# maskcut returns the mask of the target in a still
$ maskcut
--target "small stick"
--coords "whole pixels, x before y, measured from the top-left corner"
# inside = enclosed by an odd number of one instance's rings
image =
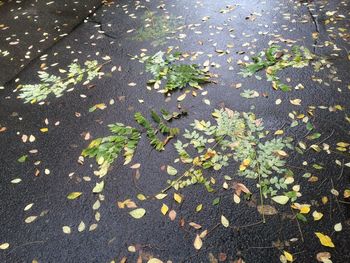
[[[304,239],[303,234],[301,229],[300,224],[292,208],[291,209],[291,210],[297,223],[298,227],[301,237],[302,242],[304,242]]]

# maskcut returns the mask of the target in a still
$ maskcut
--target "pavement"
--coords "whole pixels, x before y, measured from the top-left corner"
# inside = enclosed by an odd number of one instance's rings
[[[0,262],[147,262],[156,258],[165,262],[287,262],[286,252],[292,254],[294,262],[322,262],[319,252],[330,252],[332,262],[350,262],[350,201],[346,194],[350,186],[350,158],[348,146],[339,150],[339,142],[350,143],[349,82],[349,4],[345,1],[271,1],[229,1],[191,0],[107,1],[102,4],[98,1],[52,1],[46,3],[28,0],[0,2],[0,213]],[[257,181],[237,176],[238,163],[219,171],[210,171],[206,176],[215,178],[218,191],[210,193],[201,185],[194,185],[178,191],[170,189],[165,199],[150,198],[144,202],[136,198],[139,193],[153,197],[168,185],[169,176],[163,168],[169,164],[184,172],[186,168],[172,162],[178,157],[171,141],[161,153],[151,147],[144,131],[133,119],[134,112],[139,111],[148,116],[151,109],[176,111],[180,106],[188,111],[188,115],[171,123],[183,132],[195,120],[210,120],[212,111],[224,107],[241,112],[254,112],[273,136],[277,129],[294,138],[294,145],[300,148],[300,141],[307,143],[307,149],[301,154],[290,152],[287,164],[294,169],[295,184],[299,185],[302,196],[295,202],[310,205],[310,212],[304,214],[308,222],[302,222],[294,217],[299,210],[291,208],[291,203],[279,205],[268,197],[263,202],[276,208],[277,213],[266,217],[266,222],[262,223],[262,216],[257,210],[260,200]],[[205,84],[196,97],[189,93],[183,101],[176,100],[185,90],[177,91],[170,96],[146,88],[151,75],[145,71],[144,65],[131,57],[142,54],[152,55],[159,51],[167,51],[169,47],[186,53],[188,63],[204,64],[210,60],[210,72],[217,74],[216,83]],[[242,69],[242,62],[275,42],[287,50],[294,44],[307,47],[318,57],[328,59],[325,68],[317,73],[311,66],[300,69],[288,68],[279,73],[279,77],[294,88],[288,92],[273,89],[263,73],[256,77],[243,78],[238,72]],[[95,160],[87,158],[82,162],[80,156],[92,139],[109,135],[107,124],[118,122],[140,129],[142,133],[132,164],[124,165],[121,156],[114,162],[104,180],[105,185],[102,193],[95,195],[92,191],[99,178],[93,174],[97,167]],[[19,97],[18,85],[39,83],[38,70],[58,75],[73,62],[83,63],[88,60],[95,60],[104,65],[101,70],[104,74],[87,85],[78,84],[58,98],[51,95],[42,103],[25,103]],[[238,204],[233,201],[233,189],[223,190],[222,185],[226,174],[233,176],[233,181],[243,183],[252,191],[251,200],[243,200]],[[156,27],[156,16],[170,17],[178,22],[167,34],[159,27],[150,35],[143,33],[149,27]],[[130,199],[147,211],[141,219],[131,217],[128,208],[120,209],[116,202]],[[310,135],[299,115],[306,115],[320,137],[310,142],[305,138]],[[162,204],[166,204],[178,214],[174,221],[161,213]],[[324,246],[314,233],[323,233],[332,240],[334,247]],[[209,230],[200,249],[194,248],[194,239],[205,230]],[[250,100],[240,95],[247,89],[258,91],[259,96]],[[174,191],[182,195],[183,200],[180,205],[172,199]],[[68,199],[67,194],[80,191],[82,195],[73,200]],[[102,103],[108,107],[90,112],[89,108]],[[222,214],[230,221],[230,227],[224,227],[221,223]],[[314,220],[313,211],[323,212],[323,219]],[[200,230],[190,226],[190,221],[200,225]],[[290,102],[296,99],[301,99],[300,106]],[[196,206],[203,204],[203,209],[196,213]],[[17,161],[23,155],[28,155],[24,162]],[[213,205],[213,200],[220,197],[219,205]],[[299,125],[292,128],[294,119],[299,120]],[[313,164],[320,164],[324,169],[315,169]],[[302,177],[306,173],[312,173],[312,178]],[[153,11],[152,19],[144,17]],[[320,149],[315,151],[312,145],[319,145]],[[342,227],[340,231],[335,225],[340,223]]]

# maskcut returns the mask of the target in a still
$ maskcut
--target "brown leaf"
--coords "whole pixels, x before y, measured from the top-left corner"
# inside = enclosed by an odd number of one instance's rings
[[[202,226],[196,223],[192,222],[190,222],[189,225],[198,230],[198,228],[199,230]]]
[[[259,205],[258,204],[257,209],[260,214],[269,215],[274,215],[278,213],[278,212],[275,207],[274,207],[270,205]]]
[[[331,258],[331,254],[328,252],[320,252],[318,253],[317,253],[316,257],[319,262],[323,262],[326,260],[324,259],[329,259]]]
[[[174,221],[176,217],[176,215],[177,215],[175,210],[171,210],[168,215],[171,221]]]
[[[238,183],[234,182],[233,184],[233,188],[235,191],[235,192],[239,197],[241,193],[242,192],[249,194],[251,193],[249,189],[243,184],[242,183]]]

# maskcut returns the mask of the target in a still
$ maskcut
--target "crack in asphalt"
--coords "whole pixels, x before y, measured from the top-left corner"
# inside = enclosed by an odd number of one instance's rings
[[[317,16],[314,15],[311,9],[309,4],[306,5],[306,6],[309,14],[311,18],[315,28],[315,30],[318,34],[320,33],[319,28],[317,17]],[[315,38],[314,39],[313,51],[316,55],[317,53],[318,37],[318,36]]]
[[[102,22],[94,20],[89,20],[91,19],[87,20],[87,22],[88,22],[99,25],[99,26],[100,31],[98,32],[104,35],[109,38],[111,38],[115,40],[119,39],[119,38],[115,36],[105,32],[104,28],[103,30],[103,26]]]
[[[23,67],[14,75],[13,75],[11,79],[8,80],[3,83],[0,83],[0,85],[4,85],[5,86],[17,79],[20,74],[27,68],[29,67],[38,59],[43,55],[47,53],[47,52],[61,41],[67,37],[74,31],[82,24],[83,24],[86,19],[88,19],[96,13],[100,8],[104,6],[102,2],[100,2],[100,4],[94,7],[94,8],[89,15],[81,19],[81,21],[77,23],[74,27],[72,27],[70,31],[65,33],[66,34],[62,37],[59,37],[57,41],[54,42],[49,46],[42,51],[41,54],[40,54],[35,57],[34,57]]]

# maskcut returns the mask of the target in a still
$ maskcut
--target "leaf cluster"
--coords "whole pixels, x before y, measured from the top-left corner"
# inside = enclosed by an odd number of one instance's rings
[[[100,74],[99,71],[101,67],[96,60],[92,61],[86,61],[84,64],[85,67],[81,67],[78,63],[73,63],[68,66],[68,71],[64,70],[60,70],[61,73],[66,73],[66,76],[63,77],[50,74],[44,71],[39,71],[38,76],[41,82],[37,84],[31,84],[19,85],[17,89],[19,89],[20,93],[18,98],[23,99],[25,103],[35,103],[43,101],[51,94],[53,94],[57,97],[61,97],[71,86],[83,82],[85,84],[97,77]]]
[[[176,180],[169,183],[174,187],[179,188],[185,187],[196,182],[204,183],[211,190],[210,182],[206,179],[199,181],[194,172],[198,175],[198,170],[207,169],[219,170],[235,163],[241,163],[237,172],[240,175],[250,179],[259,180],[262,191],[265,196],[269,195],[274,196],[280,190],[287,190],[288,186],[285,182],[285,178],[293,176],[293,172],[286,168],[287,149],[293,149],[289,138],[284,139],[280,138],[267,140],[267,134],[264,130],[261,119],[257,119],[253,113],[240,113],[227,109],[223,109],[212,112],[216,122],[214,125],[209,121],[200,121],[196,120],[190,125],[194,128],[190,131],[186,129],[183,137],[187,140],[186,144],[179,140],[174,145],[182,162],[188,164],[192,164],[192,167],[187,171],[183,180]],[[292,191],[287,193],[292,199],[296,198],[296,194]],[[196,156],[191,156],[190,154],[194,150],[199,154]]]
[[[158,15],[154,12],[147,11],[142,17],[142,19],[145,23],[141,27],[137,29],[134,37],[131,38],[134,40],[141,41],[145,41],[152,40],[151,44],[154,46],[162,45],[165,44],[167,39],[172,39],[181,26],[184,24],[182,20],[170,15]]]
[[[91,142],[87,148],[82,151],[82,156],[84,157],[95,158],[99,166],[99,170],[97,173],[100,177],[104,176],[108,171],[108,169],[113,161],[118,157],[122,150],[124,150],[124,165],[128,164],[132,160],[136,148],[140,138],[140,132],[133,128],[120,123],[116,123],[114,124],[108,125],[110,131],[113,135],[96,139]]]
[[[178,89],[182,89],[188,86],[196,88],[200,88],[200,84],[202,84],[210,82],[210,75],[205,69],[201,69],[197,64],[175,64],[174,62],[180,59],[181,53],[177,53],[171,54],[165,56],[165,53],[161,51],[150,57],[147,57],[140,62],[145,62],[145,67],[147,72],[153,73],[153,79],[148,81],[149,84],[152,84],[156,87],[158,87],[164,79],[165,83],[163,93],[169,93]]]
[[[168,126],[154,110],[152,110],[151,113],[151,117],[154,122],[157,123],[157,129],[153,127],[151,123],[139,112],[136,112],[134,116],[135,121],[146,129],[147,136],[150,140],[150,144],[158,151],[163,151],[165,147],[165,146],[170,139],[176,136],[180,132],[178,128],[173,128]],[[163,142],[162,140],[158,138],[157,133],[159,132],[166,136],[166,138]]]
[[[289,91],[292,89],[289,85],[282,83],[277,75],[280,71],[286,68],[292,67],[297,68],[302,68],[308,66],[310,61],[314,59],[314,55],[305,47],[301,46],[293,46],[290,53],[288,51],[285,55],[281,50],[279,46],[273,45],[263,51],[262,51],[256,56],[252,57],[253,62],[246,65],[244,69],[239,73],[245,77],[249,77],[253,75],[259,71],[265,69],[266,76],[268,81],[271,81],[274,89],[280,89],[283,91]]]

